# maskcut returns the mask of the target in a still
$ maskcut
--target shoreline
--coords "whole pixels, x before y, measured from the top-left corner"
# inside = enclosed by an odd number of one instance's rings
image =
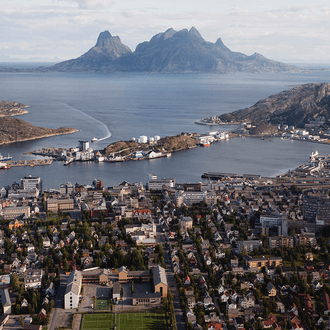
[[[37,137],[21,139],[18,139],[14,141],[6,142],[0,142],[0,146],[3,145],[10,144],[14,143],[19,142],[31,141],[39,139],[46,138],[59,135],[72,134],[77,132],[80,130],[74,129],[71,130],[66,132],[62,132],[50,134],[42,135]]]

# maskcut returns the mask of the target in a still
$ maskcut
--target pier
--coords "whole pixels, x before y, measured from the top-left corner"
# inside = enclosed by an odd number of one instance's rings
[[[17,167],[30,166],[30,167],[47,165],[51,165],[53,161],[53,159],[37,159],[35,160],[30,160],[18,161],[14,161],[8,162],[9,169],[11,167]]]

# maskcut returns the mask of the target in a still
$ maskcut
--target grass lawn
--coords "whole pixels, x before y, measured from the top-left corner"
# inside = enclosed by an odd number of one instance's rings
[[[165,313],[161,312],[150,312],[146,311],[146,312],[116,314],[116,324],[117,330],[167,330],[166,322]]]
[[[114,329],[114,314],[110,313],[106,313],[102,314],[94,313],[96,314],[87,314],[83,315],[82,323],[81,326],[81,330],[85,330],[104,329]]]
[[[95,309],[98,310],[108,310],[109,308],[108,304],[108,300],[100,299],[96,299]]]

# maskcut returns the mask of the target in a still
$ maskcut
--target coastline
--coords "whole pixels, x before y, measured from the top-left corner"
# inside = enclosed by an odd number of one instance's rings
[[[2,142],[0,142],[0,145],[4,145],[19,142],[30,141],[39,139],[46,138],[54,136],[69,134],[72,134],[77,132],[80,130],[74,129],[73,128],[65,132],[61,132],[48,134],[42,135],[37,137],[25,138],[18,139],[14,141]]]

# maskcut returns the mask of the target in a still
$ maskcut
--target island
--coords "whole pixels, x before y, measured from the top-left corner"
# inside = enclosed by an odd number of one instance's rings
[[[14,118],[11,116],[23,115],[29,112],[24,109],[29,106],[16,102],[8,102],[0,100],[0,145],[16,142],[26,141],[59,135],[64,134],[74,133],[78,131],[77,129],[73,128],[66,127],[62,127],[55,129],[51,128],[39,127],[33,125],[25,121],[20,119]]]

